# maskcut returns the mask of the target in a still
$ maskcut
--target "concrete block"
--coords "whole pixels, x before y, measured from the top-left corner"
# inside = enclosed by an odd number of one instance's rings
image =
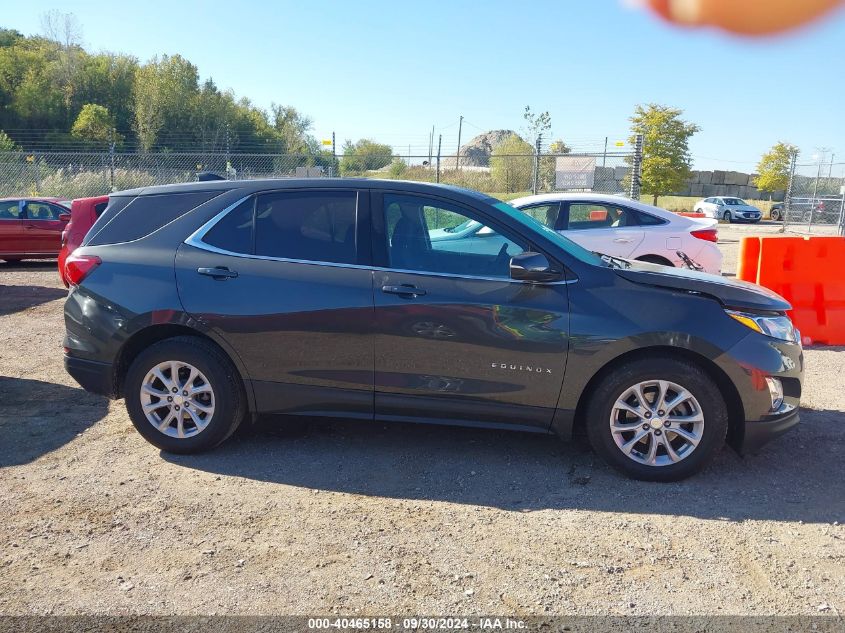
[[[698,182],[702,184],[711,184],[712,180],[712,171],[698,171]]]
[[[728,185],[741,186],[746,186],[748,183],[748,174],[740,172],[734,171],[725,172],[724,184]]]
[[[711,184],[718,185],[723,185],[725,182],[725,178],[726,172],[719,170],[712,171]],[[713,195],[718,195],[717,193]]]
[[[615,174],[614,175],[615,180],[622,181],[625,177],[629,171],[629,167],[625,166],[616,166],[614,169]]]
[[[690,186],[690,191],[689,195],[696,197],[705,197],[704,192],[704,188],[706,186],[700,183],[695,183]]]

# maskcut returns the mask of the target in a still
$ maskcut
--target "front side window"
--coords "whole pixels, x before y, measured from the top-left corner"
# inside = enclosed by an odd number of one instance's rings
[[[568,230],[580,230],[606,228],[616,228],[637,225],[636,215],[626,209],[613,205],[584,202],[586,203],[569,203]]]
[[[519,209],[534,219],[542,223],[549,228],[555,229],[557,224],[559,212],[560,204],[556,202],[536,205],[528,207],[524,207]]]
[[[510,258],[526,250],[526,244],[489,226],[472,211],[441,201],[413,195],[384,194],[384,210],[389,266],[393,269],[459,275],[509,278]]]
[[[46,203],[38,202],[27,202],[25,206],[25,211],[27,219],[32,220],[58,220],[60,213],[58,209]]]

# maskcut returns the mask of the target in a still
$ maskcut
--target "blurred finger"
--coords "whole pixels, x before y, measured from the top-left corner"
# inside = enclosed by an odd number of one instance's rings
[[[776,33],[798,27],[814,20],[843,4],[843,0],[648,0],[648,4],[659,14],[673,23],[690,26],[715,26],[731,32],[749,35],[764,35]]]

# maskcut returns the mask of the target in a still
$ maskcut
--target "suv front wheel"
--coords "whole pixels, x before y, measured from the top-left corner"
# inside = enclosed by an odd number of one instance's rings
[[[637,360],[618,367],[602,379],[591,395],[586,411],[587,434],[594,450],[613,466],[633,478],[654,481],[675,481],[688,477],[701,469],[724,442],[728,425],[727,407],[717,386],[707,374],[694,364],[669,357]]]
[[[210,449],[220,444],[236,430],[246,413],[245,397],[238,372],[229,359],[216,346],[200,338],[185,336],[160,341],[141,353],[132,363],[127,373],[124,385],[124,395],[128,412],[133,425],[146,440],[164,451],[175,453],[194,453]]]

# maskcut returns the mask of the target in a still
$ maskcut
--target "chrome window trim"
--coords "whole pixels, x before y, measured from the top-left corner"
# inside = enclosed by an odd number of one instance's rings
[[[198,249],[222,255],[255,260],[323,266],[371,271],[388,272],[433,276],[444,278],[479,280],[536,285],[565,285],[573,283],[578,280],[563,280],[539,284],[535,282],[516,280],[508,278],[453,274],[436,272],[400,269],[353,264],[312,260],[305,260],[248,254],[230,251],[205,243],[202,238],[224,217],[242,203],[256,195],[250,194],[229,205],[193,232],[183,243]]]

